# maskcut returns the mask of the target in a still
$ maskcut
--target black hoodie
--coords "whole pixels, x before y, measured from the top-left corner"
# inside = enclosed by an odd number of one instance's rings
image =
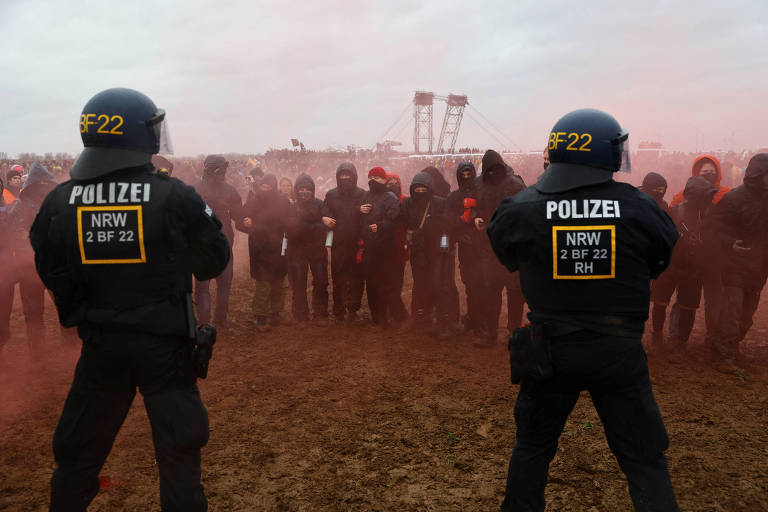
[[[427,173],[432,179],[434,195],[439,197],[446,198],[450,192],[450,186],[443,176],[439,169],[433,166],[428,166],[420,172]]]
[[[226,161],[221,155],[210,155],[206,158],[203,176],[194,186],[196,191],[213,211],[222,224],[222,231],[232,245],[234,233],[232,223],[238,221],[241,215],[242,207],[242,200],[236,189],[230,184],[226,182],[225,174],[226,170]]]
[[[446,200],[436,195],[434,191],[433,180],[430,174],[421,171],[414,177],[410,186],[410,196],[404,199],[401,206],[401,220],[406,223],[407,228],[411,234],[411,262],[426,263],[422,258],[440,251],[440,239],[443,234],[448,234],[445,213]],[[419,197],[414,194],[414,189],[419,186],[427,187],[427,192],[424,197]],[[422,218],[424,222],[422,227]]]
[[[452,239],[460,243],[475,244],[482,238],[474,225],[474,218],[477,212],[476,207],[465,208],[465,199],[472,199],[477,200],[478,190],[477,172],[473,163],[468,161],[458,164],[456,172],[458,189],[451,192],[447,198],[446,207],[446,214],[448,217],[453,235]],[[471,170],[471,177],[467,179],[462,179],[461,174],[465,169]],[[461,217],[466,210],[470,210],[469,223],[463,221]]]
[[[758,154],[751,159],[745,172],[744,183],[725,194],[719,202],[713,207],[705,233],[719,246],[721,253],[711,255],[711,259],[722,266],[722,279],[724,285],[753,290],[760,290],[765,283],[768,270],[768,193],[763,184],[763,175],[768,173],[768,154]],[[734,248],[734,243],[738,240],[742,241],[738,244],[752,249],[748,251],[739,251]]]
[[[702,271],[712,264],[712,257],[713,251],[704,249],[704,232],[706,215],[711,205],[712,199],[717,190],[708,180],[699,176],[693,176],[687,180],[684,191],[684,202],[670,208],[669,214],[675,223],[680,236],[674,250],[670,266],[667,272],[675,272],[681,275],[700,275]]]
[[[500,154],[493,150],[487,150],[482,159],[482,170],[478,185],[478,199],[477,216],[483,219],[488,223],[502,200],[518,193],[526,187],[522,178],[514,173],[513,169],[506,164]]]
[[[330,190],[326,194],[322,210],[322,215],[335,219],[334,236],[333,246],[334,250],[342,250],[357,251],[356,244],[359,234],[360,224],[359,226],[360,213],[359,208],[367,191],[357,187],[358,177],[356,169],[352,163],[344,162],[338,166],[336,173],[337,186],[339,182],[339,176],[343,173],[352,176],[348,189],[343,189],[338,186]]]
[[[266,174],[260,182],[273,185],[269,193],[258,189],[250,196],[243,208],[243,216],[235,223],[238,230],[248,233],[248,240],[251,276],[258,281],[269,281],[282,278],[287,272],[285,259],[281,253],[283,235],[291,228],[293,214],[289,200],[280,194],[277,188],[277,178],[272,174]],[[246,217],[251,219],[253,225],[249,228],[245,228],[244,221]]]
[[[315,197],[315,183],[309,175],[302,173],[296,178],[294,186],[294,195],[296,199],[293,206],[295,213],[295,220],[289,230],[288,237],[288,250],[290,255],[302,254],[308,257],[316,256],[321,258],[325,253],[325,241],[327,230],[322,222],[322,210],[323,202]],[[312,192],[312,198],[306,201],[299,198],[299,188],[309,188]]]
[[[669,212],[669,204],[663,199],[664,194],[659,194],[655,189],[663,188],[666,193],[667,181],[662,175],[655,172],[649,172],[644,178],[642,184],[638,189],[651,196],[660,208],[666,212]]]

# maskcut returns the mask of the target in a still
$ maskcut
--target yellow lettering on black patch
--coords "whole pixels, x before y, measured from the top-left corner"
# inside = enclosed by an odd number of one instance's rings
[[[552,226],[553,274],[553,279],[581,280],[586,279],[614,279],[616,267],[616,230],[615,225],[603,225],[599,226]]]
[[[78,206],[77,211],[78,240],[82,264],[133,264],[146,262],[146,254],[144,240],[142,205],[127,206]]]

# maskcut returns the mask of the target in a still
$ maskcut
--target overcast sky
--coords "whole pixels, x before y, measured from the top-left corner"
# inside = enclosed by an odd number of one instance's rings
[[[470,102],[456,145],[532,150],[544,147],[551,126],[564,112],[583,107],[601,108],[613,114],[629,131],[633,148],[640,140],[657,140],[683,150],[768,147],[768,49],[768,1],[688,1],[561,2],[506,0],[492,2],[424,1],[218,1],[62,1],[0,0],[0,153],[80,151],[78,125],[80,110],[92,95],[109,87],[130,87],[144,92],[166,111],[177,155],[222,152],[261,152],[271,147],[289,147],[290,138],[300,138],[309,148],[373,146],[410,104],[415,90],[467,94]],[[388,135],[412,147],[412,108]],[[445,107],[436,103],[434,128],[436,140]]]

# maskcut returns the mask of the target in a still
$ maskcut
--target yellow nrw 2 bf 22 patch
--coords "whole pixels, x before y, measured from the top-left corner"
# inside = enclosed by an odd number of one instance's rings
[[[143,218],[141,205],[124,206],[81,206],[77,208],[77,217],[78,239],[82,264],[121,264],[146,263],[146,253],[144,243]]]
[[[553,275],[553,279],[567,279],[571,280],[588,279],[614,279],[616,267],[616,225],[603,225],[601,226],[552,226]]]

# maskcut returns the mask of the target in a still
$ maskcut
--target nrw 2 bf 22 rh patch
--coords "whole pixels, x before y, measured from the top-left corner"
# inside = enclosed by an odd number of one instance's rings
[[[144,239],[142,209],[141,205],[123,206],[81,206],[77,208],[77,216],[78,238],[82,264],[119,264],[146,263],[146,256]]]
[[[616,234],[615,225],[603,225],[601,226],[552,226],[553,260],[553,279],[615,279],[616,253]]]

